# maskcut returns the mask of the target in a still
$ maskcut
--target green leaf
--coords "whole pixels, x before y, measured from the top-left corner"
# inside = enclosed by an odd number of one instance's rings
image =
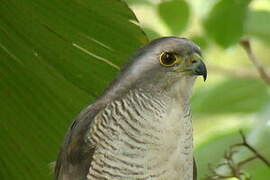
[[[196,92],[192,99],[192,109],[194,114],[199,115],[208,115],[212,114],[212,115],[236,113],[251,113],[256,112],[262,108],[269,100],[270,97],[268,91],[267,87],[262,81],[254,79],[228,79],[227,81],[221,82],[213,87],[207,89],[205,88],[196,90]]]
[[[270,16],[270,11],[250,11],[248,14],[246,23],[245,28],[246,33],[249,35],[251,35],[259,38],[265,41],[266,42],[270,43],[270,22],[269,24]]]
[[[0,112],[0,139],[0,175],[1,179],[15,179],[19,180],[52,179],[49,167],[49,163],[55,160],[66,130],[68,126],[81,109],[94,100],[117,73],[117,68],[123,64],[134,50],[146,42],[146,37],[142,31],[136,24],[136,19],[134,15],[121,0],[55,0],[51,1],[43,0],[26,0],[22,1],[12,0],[3,0],[0,4]]]
[[[242,36],[244,32],[244,25],[246,18],[248,7],[250,0],[220,0],[214,5],[206,18],[204,19],[203,26],[207,34],[216,42],[220,45],[225,48],[238,42],[239,40]]]
[[[189,6],[187,2],[183,0],[169,0],[171,1],[167,1],[161,2],[158,6],[158,12],[161,18],[164,22],[170,29],[172,34],[175,35],[179,35],[186,27],[188,23],[190,13]]]
[[[137,5],[148,6],[152,6],[155,4],[151,1],[147,0],[123,0],[130,6]]]
[[[152,40],[156,38],[161,37],[161,35],[153,30],[153,29],[147,27],[143,27],[143,29],[149,39]]]

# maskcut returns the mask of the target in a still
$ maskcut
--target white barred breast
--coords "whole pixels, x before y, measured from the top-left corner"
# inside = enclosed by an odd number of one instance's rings
[[[97,115],[94,120],[94,125],[91,129],[86,139],[96,146],[96,148],[87,177],[88,180],[192,180],[193,167],[192,146],[192,128],[189,105],[179,101],[164,94],[152,95],[139,90],[133,90],[128,93],[120,100],[116,100],[107,105],[104,110]]]

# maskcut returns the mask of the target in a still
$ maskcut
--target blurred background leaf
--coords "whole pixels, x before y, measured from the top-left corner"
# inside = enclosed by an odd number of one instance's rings
[[[250,79],[228,79],[219,83],[214,86],[210,88],[198,89],[195,93],[193,97],[192,103],[193,113],[200,115],[219,115],[227,113],[253,113],[261,110],[263,106],[267,103],[270,97],[267,88],[263,82],[258,80],[248,78]]]
[[[183,0],[169,0],[167,1],[162,1],[162,2],[158,4],[158,12],[160,16],[164,23],[168,26],[171,31],[172,36],[173,35],[176,35],[182,32],[186,27],[188,23],[190,12],[189,6],[187,2]]]
[[[269,24],[270,16],[270,11],[250,11],[248,14],[247,22],[246,23],[245,30],[248,35],[251,35],[257,37],[266,42],[270,43],[270,22]]]
[[[197,36],[192,36],[189,38],[203,49],[206,49],[209,44],[207,43],[209,43],[207,39],[206,40],[206,36],[205,36],[195,35]]]
[[[28,0],[24,1],[4,0],[0,3],[0,107],[0,130],[0,156],[0,179],[32,180],[36,179],[41,180],[52,179],[49,167],[49,163],[55,160],[64,135],[69,124],[82,108],[94,100],[112,79],[118,71],[118,67],[122,65],[133,51],[148,40],[136,23],[136,18],[123,2],[115,0],[90,0],[78,1],[74,0],[64,1]]]
[[[251,0],[220,0],[214,5],[209,13],[209,15],[205,18],[203,23],[206,33],[212,38],[220,45],[225,48],[238,42],[241,37],[242,37],[244,30],[244,24],[246,19],[246,15],[250,1]]]

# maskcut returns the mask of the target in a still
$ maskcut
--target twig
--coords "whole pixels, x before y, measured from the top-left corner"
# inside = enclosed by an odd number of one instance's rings
[[[260,75],[261,78],[269,85],[270,85],[270,77],[265,70],[263,66],[257,58],[254,53],[251,47],[249,39],[245,38],[242,38],[240,41],[240,43],[246,52],[250,60],[255,66]]]
[[[245,136],[242,130],[240,130],[240,134],[242,138],[243,143],[242,141],[243,146],[247,147],[248,149],[254,153],[256,157],[260,159],[262,161],[270,168],[270,162],[263,156],[254,148],[250,145],[248,144]]]
[[[214,180],[228,178],[237,178],[240,180],[244,179],[246,180],[250,179],[246,173],[242,171],[242,167],[246,164],[256,159],[260,159],[263,162],[269,167],[270,167],[270,162],[264,157],[254,148],[249,144],[248,143],[243,131],[240,130],[239,132],[242,138],[242,142],[240,143],[235,144],[231,145],[229,149],[224,155],[224,161],[220,163],[214,168],[212,168],[209,164],[210,173],[211,171],[212,175],[205,177],[205,180]],[[254,155],[239,162],[235,162],[234,159],[234,155],[239,152],[234,148],[238,148],[236,147],[245,147],[251,151]],[[230,172],[225,173],[227,174],[222,174],[218,173],[218,169],[224,166],[225,168],[227,167]]]
[[[257,156],[254,156],[250,157],[238,163],[238,166],[241,167],[246,164],[250,161],[251,161],[257,158]]]

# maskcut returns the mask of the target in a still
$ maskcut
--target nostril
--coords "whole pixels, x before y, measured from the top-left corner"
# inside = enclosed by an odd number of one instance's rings
[[[193,64],[197,63],[197,60],[192,60],[191,63]]]

